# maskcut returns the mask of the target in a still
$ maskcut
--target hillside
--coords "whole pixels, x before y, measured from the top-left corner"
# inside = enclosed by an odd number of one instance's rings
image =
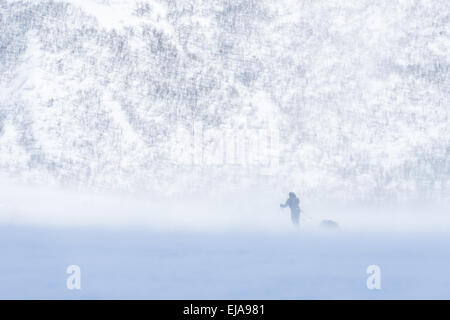
[[[194,0],[120,1],[112,0],[18,1],[0,0],[0,173],[2,178],[24,183],[99,189],[181,193],[205,190],[225,190],[230,187],[265,187],[284,192],[294,189],[311,198],[330,198],[356,200],[399,200],[422,196],[441,199],[447,198],[450,191],[450,71],[450,3],[446,1],[261,1],[253,0],[219,1]]]

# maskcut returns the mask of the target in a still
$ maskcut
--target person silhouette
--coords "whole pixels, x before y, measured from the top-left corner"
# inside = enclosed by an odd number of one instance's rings
[[[300,215],[299,198],[293,192],[289,192],[289,197],[284,204],[280,204],[280,208],[285,208],[289,206],[291,213],[291,222],[292,220],[293,225],[298,226],[299,223]]]

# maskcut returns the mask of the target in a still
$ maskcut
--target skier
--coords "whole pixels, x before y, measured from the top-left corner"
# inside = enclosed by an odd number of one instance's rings
[[[282,208],[287,208],[285,207],[289,206],[291,213],[291,219],[292,223],[296,226],[299,224],[300,212],[299,204],[299,200],[295,194],[296,193],[291,192],[289,193],[289,197],[286,201],[285,204],[280,204],[281,209]]]

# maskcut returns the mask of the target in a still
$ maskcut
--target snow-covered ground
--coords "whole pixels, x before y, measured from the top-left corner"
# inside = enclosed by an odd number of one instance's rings
[[[118,298],[135,299],[381,299],[450,298],[450,254],[448,228],[448,219],[430,211],[386,214],[382,212],[354,213],[329,210],[328,214],[313,207],[306,200],[302,205],[305,212],[300,229],[290,226],[289,213],[277,208],[280,195],[254,194],[253,198],[246,194],[206,198],[201,200],[191,197],[161,200],[140,198],[135,196],[89,195],[58,191],[4,187],[0,215],[0,298],[7,299],[23,298],[92,299]],[[67,268],[70,264],[81,267],[81,290],[70,290],[66,288]],[[369,276],[366,271],[370,265],[379,265],[381,272],[381,290],[369,290],[365,284]],[[341,227],[339,231],[322,230],[318,227],[320,220],[327,217],[338,221]]]
[[[344,232],[334,234],[312,233],[305,231],[291,232],[282,234],[230,232],[209,233],[169,232],[163,233],[140,230],[115,231],[90,228],[39,228],[3,226],[0,230],[1,253],[0,276],[0,299],[30,298],[83,299],[257,299],[418,299],[450,299],[450,248],[446,245],[450,238],[441,234],[348,234]],[[70,265],[78,265],[81,269],[81,290],[67,290],[66,285],[66,268]],[[381,268],[382,290],[368,290],[366,285],[368,265],[377,265]]]

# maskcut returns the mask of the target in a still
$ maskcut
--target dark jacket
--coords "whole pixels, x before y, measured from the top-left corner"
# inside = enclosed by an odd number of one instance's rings
[[[298,213],[300,212],[299,203],[299,199],[295,196],[291,196],[286,200],[285,204],[282,204],[281,207],[284,208],[289,207],[292,213],[293,212]]]

